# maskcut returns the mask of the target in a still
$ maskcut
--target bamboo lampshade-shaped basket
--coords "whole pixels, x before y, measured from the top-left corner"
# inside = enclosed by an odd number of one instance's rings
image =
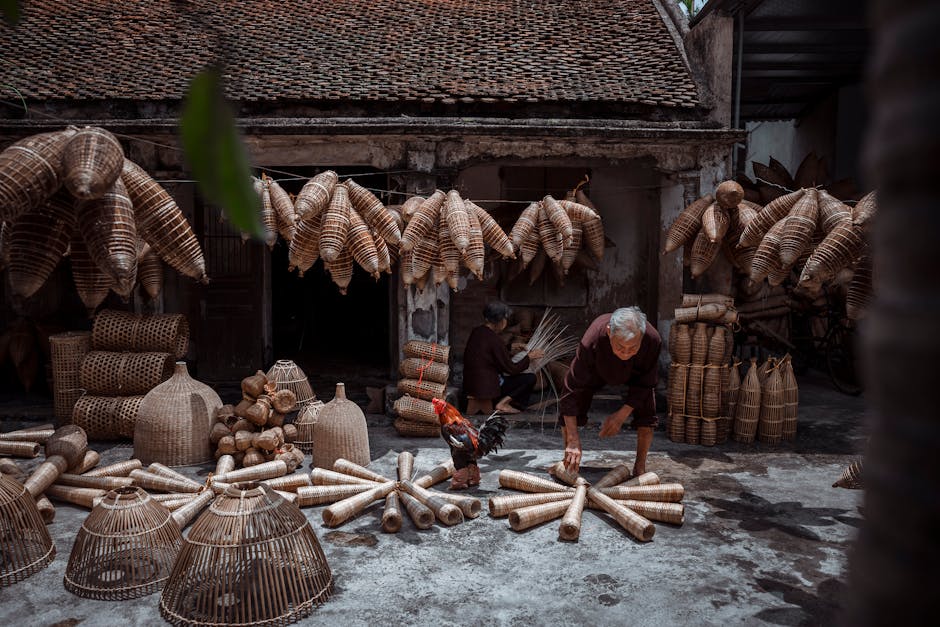
[[[21,483],[0,473],[0,588],[23,580],[47,566],[55,556],[55,546],[48,532],[34,500]]]
[[[337,383],[335,398],[323,406],[313,430],[313,463],[316,467],[332,469],[336,459],[343,458],[365,467],[370,463],[369,438],[365,417],[362,411],[357,405],[346,398],[344,383]]]
[[[266,375],[269,383],[274,383],[278,390],[287,389],[293,392],[297,400],[293,411],[302,411],[308,405],[316,400],[316,396],[304,371],[291,360],[278,360],[269,370]]]
[[[153,500],[144,490],[136,487],[125,487],[108,492],[83,523],[76,537],[64,579],[66,589],[79,596],[103,600],[126,600],[150,594],[160,589],[168,578],[182,544],[181,531],[167,508]]]
[[[90,350],[91,342],[91,333],[86,331],[78,331],[56,334],[49,337],[51,353],[53,380],[54,414],[60,425],[70,423],[74,406],[83,392],[80,385],[80,371],[83,360]]]
[[[229,486],[193,524],[161,597],[160,606],[161,615],[172,624],[206,626],[227,625],[284,625],[309,615],[317,606],[329,600],[333,587],[333,577],[320,543],[304,514],[297,507],[266,486],[254,483],[242,483]]]
[[[212,459],[209,438],[209,432],[217,410],[222,406],[221,398],[211,388],[191,378],[188,373],[185,362],[177,362],[174,374],[169,380],[157,386],[146,395],[141,403],[134,435],[135,457],[145,464],[159,462],[168,466],[182,466],[206,462]]]

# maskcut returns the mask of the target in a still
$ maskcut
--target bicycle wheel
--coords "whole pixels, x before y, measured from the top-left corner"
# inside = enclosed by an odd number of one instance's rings
[[[826,350],[826,360],[828,375],[837,389],[846,394],[854,396],[861,395],[863,388],[856,367],[855,334],[842,324],[835,324],[827,335]]]

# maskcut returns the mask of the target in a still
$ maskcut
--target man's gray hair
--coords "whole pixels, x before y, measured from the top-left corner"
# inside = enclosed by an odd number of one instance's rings
[[[647,322],[647,316],[636,306],[619,308],[612,313],[609,324],[611,334],[616,336],[623,341],[632,341],[638,334],[641,338],[644,335]]]

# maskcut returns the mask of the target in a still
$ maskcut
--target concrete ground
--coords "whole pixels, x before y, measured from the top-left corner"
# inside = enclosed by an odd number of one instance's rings
[[[335,578],[335,595],[300,624],[533,625],[552,624],[649,625],[745,623],[783,625],[832,624],[844,591],[847,553],[862,519],[858,509],[862,493],[829,487],[864,446],[863,399],[841,395],[822,380],[801,379],[800,427],[796,443],[775,447],[727,443],[713,448],[669,443],[662,424],[655,437],[647,469],[685,486],[685,523],[682,528],[658,523],[652,543],[637,543],[606,515],[586,511],[578,543],[559,542],[557,521],[520,533],[511,530],[506,519],[491,519],[487,514],[456,526],[417,531],[407,519],[400,534],[382,534],[380,503],[334,531],[322,525],[322,507],[304,509],[324,548]],[[88,510],[60,503],[51,529],[59,554],[50,566],[25,581],[0,591],[0,621],[6,624],[65,625],[161,624],[157,594],[131,601],[109,602],[81,599],[66,591],[61,582],[75,536]],[[561,434],[531,415],[515,420],[504,449],[482,461],[483,483],[474,494],[483,499],[507,491],[498,489],[497,472],[505,467],[539,474],[561,457]],[[426,470],[448,456],[441,440],[399,438],[385,416],[369,416],[372,469],[393,476],[397,451],[408,450],[416,455],[416,471]],[[601,441],[596,434],[605,412],[598,411],[582,437],[585,453],[582,475],[594,481],[616,462],[632,462],[635,438],[632,432]],[[104,464],[132,457],[131,444],[95,443]],[[185,474],[203,479],[209,466],[184,470]],[[17,421],[5,421],[2,430],[17,428]]]

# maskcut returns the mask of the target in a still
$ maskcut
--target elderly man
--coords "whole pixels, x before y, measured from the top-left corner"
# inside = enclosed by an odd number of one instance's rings
[[[637,307],[626,307],[600,316],[594,320],[582,338],[575,357],[566,375],[559,409],[562,417],[565,443],[564,463],[568,470],[577,472],[583,454],[577,427],[587,424],[588,413],[594,394],[605,385],[627,385],[623,406],[604,420],[600,433],[601,438],[616,435],[628,418],[632,418],[631,427],[637,430],[637,449],[633,472],[635,476],[646,472],[646,459],[653,437],[653,430],[657,423],[654,391],[658,378],[658,360],[662,341],[656,329],[648,323],[645,314]]]

